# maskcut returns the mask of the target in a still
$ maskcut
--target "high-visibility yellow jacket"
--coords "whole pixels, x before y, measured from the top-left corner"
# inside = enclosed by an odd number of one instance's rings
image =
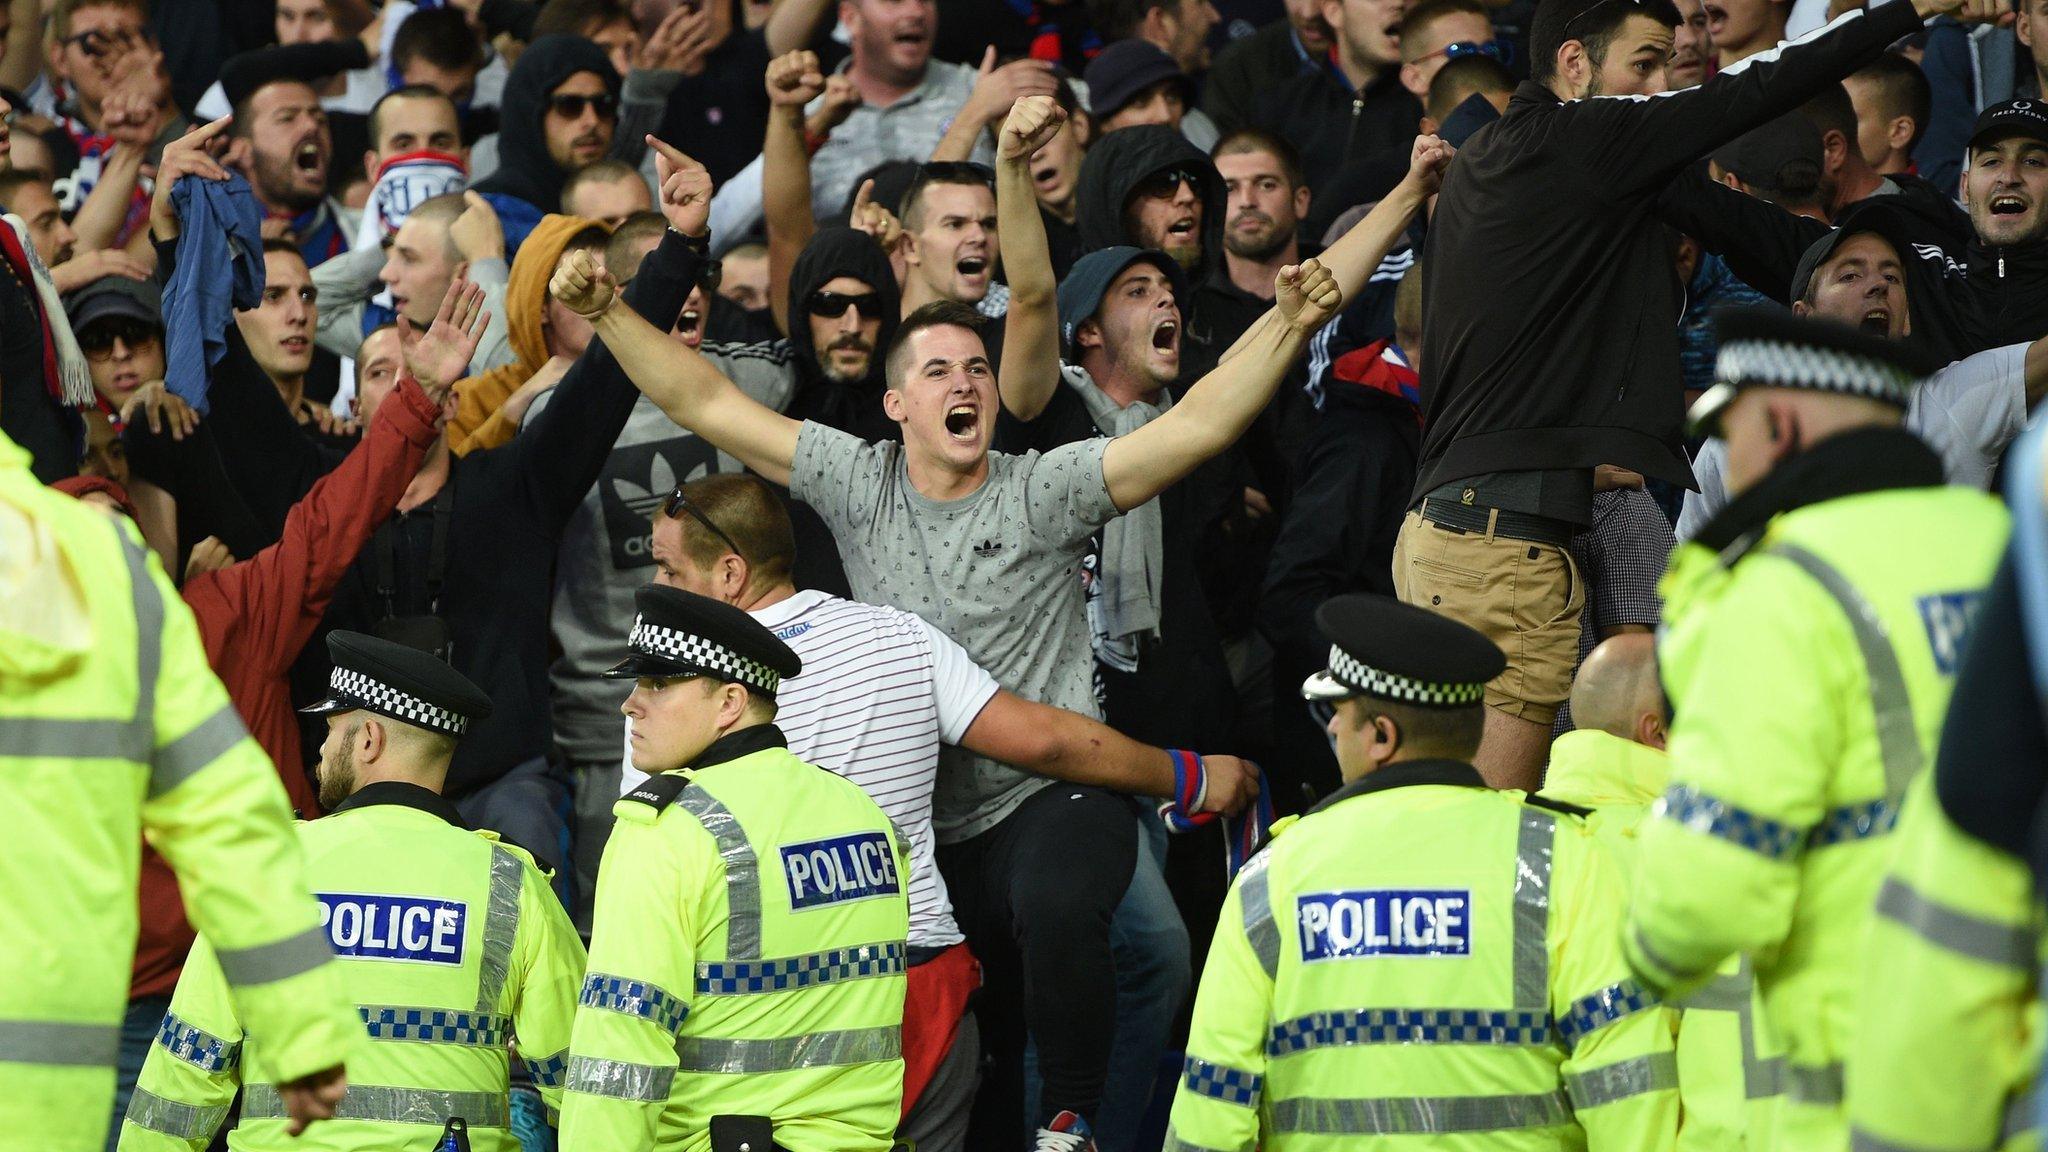
[[[1655,818],[1641,829],[1641,862],[1626,947],[1638,980],[1666,995],[1680,995],[1704,981],[1733,953],[1751,956],[1772,1024],[1787,1054],[1779,1144],[1818,1152],[1847,1146],[1842,1063],[1856,1029],[1855,983],[1898,805],[1933,753],[1973,606],[1994,569],[2007,532],[2006,512],[1989,496],[1956,487],[1915,487],[1860,492],[1782,511],[1718,555],[1696,542],[1679,548],[1663,583],[1666,619],[1659,646],[1660,671],[1675,710],[1671,740],[1672,780]]]
[[[1859,1020],[1847,1060],[1847,1104],[1856,1148],[1940,1152],[1995,1148],[2030,1149],[2039,1144],[2030,1090],[2040,1063],[2042,1011],[2035,980],[2040,925],[2027,863],[1963,833],[1949,821],[1933,791],[1931,773],[1913,785],[1895,831],[1892,867],[1879,890],[1860,973]]]
[[[121,1152],[201,1152],[207,1145],[239,1087],[244,1091],[239,1123],[228,1141],[239,1152],[336,1152],[381,1147],[427,1148],[451,1117],[466,1120],[474,1152],[518,1152],[509,1128],[509,1047],[515,1040],[547,1104],[557,1108],[585,954],[580,938],[531,857],[488,832],[468,832],[452,804],[430,790],[402,782],[366,785],[326,819],[300,826],[328,943],[336,953],[367,1038],[350,1055],[348,1090],[333,1120],[315,1124],[300,1138],[286,1136],[284,1111],[259,1042],[247,1041],[213,952],[203,938],[184,971],[156,1043],[152,1045],[123,1127]]]
[[[589,967],[574,1026],[561,1130],[563,1152],[656,1148],[704,1152],[715,1115],[766,1116],[773,1122],[775,1143],[791,1152],[883,1152],[892,1142],[902,1100],[901,1028],[906,985],[907,841],[856,784],[796,759],[772,724],[735,731],[711,745],[692,768],[652,778],[616,805],[617,825],[605,849],[597,889]]]
[[[1664,1010],[1678,1016],[1677,1061],[1682,1112],[1679,1131],[1680,1152],[1725,1152],[1770,1148],[1781,1091],[1782,1058],[1768,1028],[1746,959],[1729,957],[1709,984]],[[1626,888],[1638,870],[1638,832],[1653,803],[1664,790],[1669,776],[1669,759],[1662,751],[1596,730],[1576,730],[1553,743],[1541,796],[1591,810],[1584,820],[1598,842],[1615,860]]]
[[[1220,918],[1196,1002],[1184,1077],[1173,1104],[1168,1152],[1355,1152],[1360,1149],[1619,1150],[1651,1152],[1674,1147],[1679,1111],[1671,1021],[1629,977],[1617,943],[1624,901],[1617,872],[1581,821],[1488,789],[1469,764],[1415,760],[1385,767],[1333,794],[1254,856],[1234,881]]]
[[[8,833],[0,838],[0,1151],[81,1152],[103,1148],[111,1117],[116,1059],[136,936],[139,853],[144,834],[177,871],[191,921],[214,940],[239,1008],[269,1049],[278,1078],[296,1079],[341,1062],[357,1029],[320,931],[282,786],[208,667],[192,616],[130,525],[34,482],[25,453],[0,434],[0,809],[9,813]]]

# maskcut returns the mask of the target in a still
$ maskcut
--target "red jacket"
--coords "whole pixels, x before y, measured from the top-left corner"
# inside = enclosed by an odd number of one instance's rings
[[[416,383],[407,377],[385,402],[361,442],[333,472],[319,480],[289,512],[279,541],[248,559],[188,580],[181,595],[196,617],[210,666],[223,682],[244,724],[278,769],[293,807],[304,819],[319,815],[317,800],[302,768],[301,743],[286,674],[315,631],[335,588],[367,541],[392,513],[437,435],[438,411]],[[155,852],[145,847],[140,876],[140,928],[131,983],[131,997],[171,993],[194,938],[171,870]]]

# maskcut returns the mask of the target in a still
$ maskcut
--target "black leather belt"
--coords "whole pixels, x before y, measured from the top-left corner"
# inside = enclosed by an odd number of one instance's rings
[[[1423,500],[1421,515],[1424,520],[1441,528],[1463,534],[1485,535],[1489,533],[1497,537],[1563,546],[1582,529],[1563,521],[1533,514],[1478,505],[1467,505],[1431,498]]]

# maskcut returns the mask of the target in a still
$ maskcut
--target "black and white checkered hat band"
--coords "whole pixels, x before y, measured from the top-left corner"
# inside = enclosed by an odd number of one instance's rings
[[[1329,658],[1329,671],[1332,677],[1346,686],[1363,693],[1392,701],[1430,706],[1457,706],[1481,703],[1484,697],[1485,684],[1431,683],[1412,679],[1376,669],[1357,660],[1338,647],[1332,646]]]
[[[365,674],[337,666],[332,673],[330,683],[331,693],[335,698],[394,718],[415,726],[457,737],[464,735],[469,723],[468,717],[413,696]]]
[[[1865,397],[1904,407],[1908,404],[1915,377],[1903,367],[1872,358],[1825,348],[1763,340],[1736,340],[1721,344],[1716,361],[1716,380],[1736,385],[1790,387]]]
[[[705,669],[769,696],[778,691],[780,676],[773,669],[699,636],[648,623],[641,617],[637,617],[629,638],[629,647],[636,652],[660,657],[677,663]]]

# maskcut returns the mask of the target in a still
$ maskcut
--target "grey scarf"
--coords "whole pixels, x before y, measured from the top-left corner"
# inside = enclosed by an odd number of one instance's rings
[[[1100,615],[1103,633],[1110,638],[1157,637],[1160,624],[1160,599],[1163,562],[1163,514],[1157,497],[1109,521],[1103,528],[1098,577],[1101,591],[1095,606]],[[1158,404],[1139,402],[1123,407],[1096,385],[1085,370],[1062,364],[1062,381],[1080,397],[1097,428],[1110,438],[1125,435],[1149,423],[1171,407],[1171,399],[1163,394]]]

